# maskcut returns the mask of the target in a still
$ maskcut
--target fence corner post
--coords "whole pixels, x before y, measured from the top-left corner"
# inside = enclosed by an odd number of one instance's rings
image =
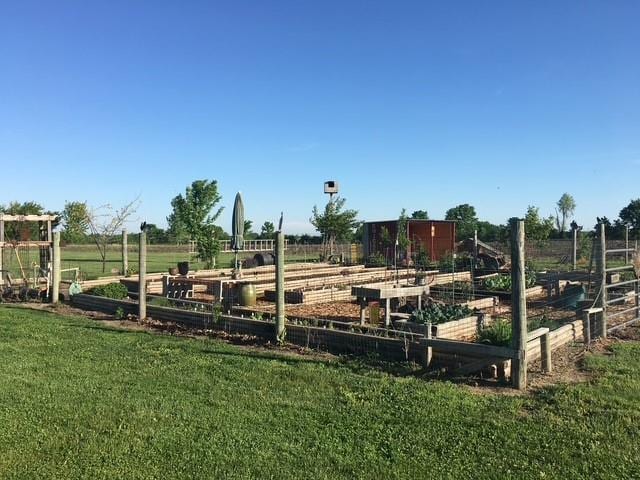
[[[128,234],[126,229],[122,229],[122,275],[129,276],[128,257]]]
[[[550,346],[550,333],[548,332],[540,337],[541,347],[541,359],[542,371],[545,373],[551,373],[552,369],[551,344]]]
[[[56,304],[59,302],[59,290],[61,279],[61,260],[60,237],[60,232],[53,232],[53,257],[51,277],[52,278],[51,295],[51,303]]]
[[[607,336],[607,287],[606,256],[606,232],[604,223],[599,223],[599,247],[597,250],[597,262],[596,262],[598,273],[600,288],[600,292],[598,296],[599,301],[598,304],[602,308],[601,317],[601,337],[606,340]]]
[[[139,304],[138,315],[140,321],[146,319],[146,281],[147,255],[146,232],[141,230],[139,238],[139,271],[138,294],[138,306]]]
[[[527,331],[526,297],[525,290],[526,286],[525,271],[525,229],[523,220],[518,219],[511,222],[511,267],[512,289],[511,295],[512,307],[512,347],[514,351],[514,356],[512,360],[512,385],[518,389],[525,389],[527,382],[527,361],[526,357]]]
[[[276,342],[280,343],[284,342],[286,334],[285,325],[285,303],[284,280],[284,235],[281,230],[276,233],[276,315],[275,332]]]

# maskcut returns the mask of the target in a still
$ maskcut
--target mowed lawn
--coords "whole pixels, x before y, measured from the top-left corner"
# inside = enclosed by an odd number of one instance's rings
[[[637,343],[615,344],[612,354],[587,357],[588,367],[595,370],[595,381],[589,384],[555,388],[524,396],[472,392],[468,387],[410,377],[396,377],[364,367],[361,362],[320,360],[316,357],[291,356],[233,346],[216,340],[190,339],[152,333],[116,330],[88,320],[0,305],[0,478],[41,478],[437,478],[640,478],[640,347]]]

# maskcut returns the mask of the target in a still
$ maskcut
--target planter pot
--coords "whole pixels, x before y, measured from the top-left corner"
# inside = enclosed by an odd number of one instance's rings
[[[242,284],[240,291],[240,302],[241,306],[256,306],[256,289],[254,284]]]
[[[177,267],[170,267],[168,270],[170,275],[177,275],[179,271]]]
[[[177,266],[179,274],[182,275],[187,275],[189,272],[189,262],[178,262]]]

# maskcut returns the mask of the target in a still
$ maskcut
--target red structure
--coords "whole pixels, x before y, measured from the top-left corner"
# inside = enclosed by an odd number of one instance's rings
[[[409,244],[406,254],[410,262],[421,249],[425,251],[430,260],[435,261],[455,251],[456,226],[454,221],[409,219],[406,225]],[[396,241],[398,237],[398,219],[388,221],[365,222],[363,228],[363,251],[365,258],[378,254],[388,258],[393,258],[396,247]],[[405,258],[405,252],[398,252],[398,254]]]

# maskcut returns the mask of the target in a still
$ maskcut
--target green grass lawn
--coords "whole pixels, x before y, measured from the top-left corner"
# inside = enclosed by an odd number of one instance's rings
[[[442,381],[429,381],[412,377],[395,377],[350,361],[327,361],[247,349],[211,340],[180,338],[157,334],[112,329],[86,319],[0,306],[0,478],[41,478],[447,478],[640,478],[640,344],[628,343],[614,346],[613,355],[588,357],[588,366],[597,372],[593,384],[551,388],[528,397],[473,393],[469,388]]]
[[[79,268],[83,279],[88,280],[111,275],[121,270],[122,264],[120,247],[116,245],[110,246],[107,252],[105,273],[102,269],[102,262],[96,247],[88,246],[77,246],[63,247],[61,251],[61,265],[63,269]],[[190,261],[193,270],[205,268],[205,264],[196,260],[194,256],[188,253],[185,246],[185,252],[169,251],[149,251],[147,258],[147,269],[149,273],[167,272],[169,267],[175,267],[177,262]],[[31,275],[33,262],[39,263],[39,254],[37,249],[21,250],[21,260],[27,276]],[[20,278],[21,274],[19,264],[11,251],[6,250],[4,268],[9,270],[14,278]],[[226,252],[219,255],[217,265],[221,268],[227,268],[233,266],[234,254]],[[134,272],[138,273],[138,253],[130,244],[129,261],[129,267]],[[285,255],[287,262],[302,261],[317,261],[317,256],[291,255]],[[73,275],[71,272],[63,272],[63,279],[71,279]],[[240,258],[247,258],[252,257],[253,253],[240,254]]]

